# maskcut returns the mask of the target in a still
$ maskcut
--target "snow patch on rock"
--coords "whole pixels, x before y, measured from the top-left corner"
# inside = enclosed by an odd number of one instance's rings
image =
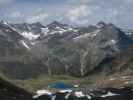
[[[48,90],[39,90],[35,93],[38,95],[34,95],[33,98],[38,98],[39,96],[46,95],[52,95],[52,93]]]
[[[96,36],[100,31],[101,30],[97,30],[95,31],[90,33],[86,33],[75,38],[74,39],[74,40],[84,38],[92,38]]]
[[[65,92],[71,93],[73,91],[70,89],[66,89],[68,90],[61,90],[58,92],[63,93],[67,93]]]
[[[24,40],[21,40],[21,42],[25,48],[26,47],[28,49],[30,49],[30,47],[26,44]]]
[[[104,97],[113,96],[119,95],[121,94],[116,94],[109,91],[107,94],[100,96],[104,98]]]
[[[81,91],[77,91],[74,93],[76,97],[81,98],[79,97],[84,97],[85,96],[83,92]]]
[[[40,35],[41,34],[36,34],[36,35],[31,32],[22,32],[21,35],[30,40],[34,40],[38,38]]]

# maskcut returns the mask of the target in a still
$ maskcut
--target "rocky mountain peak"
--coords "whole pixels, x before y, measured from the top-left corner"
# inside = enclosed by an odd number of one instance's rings
[[[31,24],[29,25],[33,25],[39,27],[45,27],[41,24],[43,23],[37,22]]]
[[[104,21],[99,21],[101,22],[98,22],[96,26],[99,28],[102,28],[107,25]]]
[[[2,21],[1,19],[0,24],[4,24],[7,25],[9,23],[3,20]]]
[[[61,23],[57,21],[53,21],[53,22],[48,25],[48,26],[51,25],[56,25],[54,26],[59,25],[63,25]]]
[[[46,26],[51,30],[60,29],[58,28],[62,29],[61,28],[64,29],[68,26],[68,25],[60,23],[61,22],[55,21]]]

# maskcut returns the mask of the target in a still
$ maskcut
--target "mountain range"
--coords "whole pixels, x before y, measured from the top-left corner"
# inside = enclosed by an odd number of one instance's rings
[[[65,24],[55,21],[47,25],[43,25],[39,22],[33,23],[32,24],[26,23],[20,23],[16,24],[8,23],[4,21],[0,21],[0,71],[11,78],[24,79],[33,78],[31,77],[36,77],[42,74],[51,75],[69,75],[78,77],[82,77],[103,72],[106,74],[109,74],[117,72],[132,70],[133,68],[132,64],[133,62],[133,52],[132,54],[133,46],[133,30],[128,30],[122,29],[110,23],[106,23],[102,21],[94,25],[90,25],[82,26],[78,27]]]

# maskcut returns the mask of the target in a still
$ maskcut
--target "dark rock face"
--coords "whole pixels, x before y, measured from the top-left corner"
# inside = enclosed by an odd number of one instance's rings
[[[32,100],[51,100],[52,99],[51,96],[47,95],[43,95],[41,96],[37,97],[39,98],[35,98]]]
[[[28,93],[28,92],[18,87],[17,87],[10,83],[5,81],[2,79],[0,79],[0,99],[3,100],[32,100],[32,94]]]
[[[67,93],[57,93],[53,95],[57,96],[55,98],[55,100],[65,100],[65,95],[66,97]]]

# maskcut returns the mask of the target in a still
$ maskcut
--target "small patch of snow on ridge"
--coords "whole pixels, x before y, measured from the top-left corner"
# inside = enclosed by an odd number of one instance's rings
[[[75,88],[78,88],[80,86],[78,85],[74,85]]]
[[[82,91],[77,91],[74,93],[76,97],[84,97],[85,96]]]
[[[8,29],[4,30],[7,32],[10,32],[10,30]]]
[[[31,45],[35,45],[37,42],[38,41],[34,41],[30,42]]]
[[[5,25],[7,25],[9,24],[5,21],[3,21],[1,22]]]
[[[82,38],[90,37],[90,33],[86,33],[86,34],[78,36],[72,39],[76,40]]]
[[[68,99],[71,94],[72,93],[68,93],[65,97],[65,99]]]
[[[37,98],[42,95],[46,94],[47,95],[52,95],[52,93],[48,90],[39,90],[35,93],[38,95],[34,95],[33,98]]]
[[[57,27],[54,28],[57,30],[52,30],[51,33],[48,27],[44,28],[41,28],[41,32],[46,36],[48,35],[52,35],[57,33],[62,34],[69,31],[77,32],[78,30],[71,28],[67,28],[65,29],[57,26]]]
[[[62,34],[67,31],[65,30],[61,30],[57,31],[53,31],[47,34],[52,34],[50,35],[57,33]]]
[[[116,41],[112,39],[113,40],[110,40],[109,44],[116,44],[117,42]]]
[[[59,92],[63,93],[68,92],[69,93],[73,91],[70,89],[66,89],[68,90],[60,90]]]
[[[90,95],[86,95],[86,97],[90,100],[92,97]]]
[[[14,31],[18,32],[18,30],[13,27],[10,26],[10,28]]]
[[[109,80],[114,81],[112,80],[116,80],[116,78],[110,78]]]
[[[30,47],[26,44],[24,40],[21,40],[21,42],[25,48],[26,47],[28,49],[30,49]]]
[[[74,29],[72,28],[68,28],[68,31],[72,31]]]
[[[45,34],[46,36],[49,31],[48,27],[44,28],[41,28],[41,32]]]
[[[107,94],[100,96],[104,98],[105,97],[112,96],[121,95],[119,94],[115,94],[111,92],[108,92]]]
[[[63,28],[61,28],[57,26],[56,29],[61,30]]]
[[[59,31],[53,31],[47,34],[51,34],[52,35],[57,33]]]
[[[132,82],[127,81],[125,82],[123,83],[125,84],[130,84]]]
[[[133,35],[133,32],[126,32],[126,35]]]
[[[67,30],[64,29],[60,27],[56,27],[57,31],[55,32],[59,32],[61,34],[67,31]]]
[[[89,37],[93,37],[92,38],[96,36],[100,31],[101,30],[97,30],[95,31],[90,33],[86,33],[83,35],[77,36],[79,37],[74,38],[74,40],[77,39]]]
[[[55,100],[56,98],[56,96],[52,96],[52,99],[50,100]]]
[[[51,95],[52,93],[48,90],[39,90],[35,93],[43,95],[44,94]]]
[[[129,76],[123,76],[120,78],[125,79],[129,78],[127,77]]]

